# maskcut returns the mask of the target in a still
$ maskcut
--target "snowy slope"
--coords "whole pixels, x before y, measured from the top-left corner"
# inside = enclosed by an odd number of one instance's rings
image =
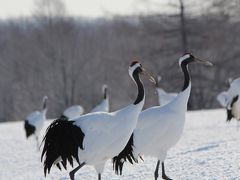
[[[223,180],[227,179],[234,180],[240,180],[240,131],[236,131],[236,121],[227,124],[225,123],[226,115],[224,110],[213,110],[209,111],[204,111],[188,112],[184,133],[180,141],[169,153],[166,162],[166,170],[168,175],[175,180],[188,180],[192,179],[205,180],[210,179]],[[25,180],[44,179],[43,168],[40,162],[40,152],[36,152],[35,140],[33,138],[26,142],[25,133],[23,127],[23,122],[15,122],[13,123],[4,123],[0,124],[0,180]],[[130,164],[128,164],[124,167],[123,176],[116,176],[112,170],[112,165],[110,161],[108,163],[103,174],[102,179],[107,180],[111,179],[115,180],[120,179],[126,180],[131,179],[140,180],[152,180],[157,159],[144,157],[145,161],[134,166]],[[77,173],[76,179],[97,179],[97,175],[91,166],[85,166]],[[68,171],[60,171],[54,167],[51,174],[45,179],[59,179],[64,180],[68,179]]]

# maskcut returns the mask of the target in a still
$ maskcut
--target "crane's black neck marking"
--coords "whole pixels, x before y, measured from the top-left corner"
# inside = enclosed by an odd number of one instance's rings
[[[188,87],[190,83],[190,77],[188,69],[188,67],[187,67],[189,63],[193,61],[193,59],[191,58],[189,58],[187,59],[183,61],[182,60],[181,67],[184,74],[184,85],[182,91],[183,91],[188,88]]]
[[[135,105],[141,102],[144,98],[144,88],[142,83],[139,77],[139,73],[142,71],[140,67],[139,67],[135,69],[132,76],[136,83],[138,88],[138,95],[134,103],[133,104]]]
[[[107,92],[108,90],[106,86],[104,89],[104,99],[107,99],[108,95],[107,97]]]

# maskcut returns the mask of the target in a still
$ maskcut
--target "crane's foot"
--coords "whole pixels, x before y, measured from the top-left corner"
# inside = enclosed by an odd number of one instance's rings
[[[174,180],[170,178],[165,174],[163,174],[162,177],[162,179],[167,180]]]

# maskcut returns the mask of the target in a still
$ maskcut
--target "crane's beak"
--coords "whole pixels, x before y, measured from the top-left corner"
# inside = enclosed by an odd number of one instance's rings
[[[204,60],[198,59],[200,58],[195,57],[194,60],[200,63],[204,64],[208,66],[213,66],[213,65],[210,61]]]
[[[148,76],[150,81],[153,83],[154,83],[155,86],[157,83],[155,79],[151,74],[150,76],[150,73],[143,68],[142,69],[142,73]]]

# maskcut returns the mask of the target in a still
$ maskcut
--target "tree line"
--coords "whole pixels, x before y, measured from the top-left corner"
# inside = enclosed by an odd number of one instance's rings
[[[200,109],[218,108],[219,106],[216,100],[216,95],[221,91],[228,88],[228,77],[237,78],[239,74],[240,60],[238,60],[240,52],[240,40],[239,33],[240,27],[237,9],[234,14],[226,12],[226,4],[220,4],[227,1],[217,0],[202,15],[192,15],[182,11],[178,14],[159,14],[132,16],[114,16],[110,18],[91,19],[62,16],[39,16],[4,20],[0,21],[0,121],[8,121],[21,120],[32,110],[41,108],[41,100],[44,95],[49,96],[48,107],[48,118],[54,118],[60,115],[66,107],[75,104],[81,104],[87,112],[102,99],[101,88],[103,84],[109,85],[111,112],[129,103],[135,98],[136,90],[128,74],[128,65],[134,59],[139,59],[144,66],[153,74],[162,76],[161,87],[170,92],[179,92],[183,83],[183,76],[178,65],[178,59],[184,51],[188,51],[201,58],[210,60],[214,63],[214,67],[210,68],[196,64],[191,65],[192,85],[192,92],[189,105],[189,110]],[[157,95],[153,86],[143,78],[147,91],[145,108],[157,104]],[[182,3],[181,8],[187,10]]]

